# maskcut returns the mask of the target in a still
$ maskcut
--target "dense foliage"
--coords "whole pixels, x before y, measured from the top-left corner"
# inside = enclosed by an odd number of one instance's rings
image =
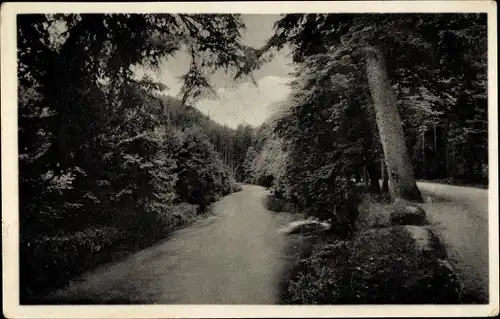
[[[357,216],[356,183],[363,177],[375,195],[387,192],[387,179],[394,185],[398,180],[393,159],[403,158],[400,172],[407,170],[408,184],[416,185],[413,178],[445,178],[484,183],[488,175],[487,127],[486,16],[475,14],[341,14],[288,14],[277,22],[274,35],[262,49],[254,50],[240,44],[240,31],[244,26],[238,15],[102,14],[18,15],[18,55],[20,219],[21,295],[26,297],[60,285],[120,250],[129,250],[152,243],[173,229],[204,213],[211,202],[236,190],[235,181],[257,183],[270,188],[276,197],[285,200],[301,211],[330,221],[350,235]],[[217,124],[190,105],[200,97],[216,93],[210,83],[210,75],[220,68],[233,72],[238,77],[258,67],[270,58],[268,53],[286,46],[291,47],[295,68],[290,95],[283,103],[280,113],[257,129],[244,124],[234,129]],[[187,52],[191,59],[190,68],[184,76],[180,99],[163,95],[165,87],[146,77],[137,79],[132,69],[139,66],[156,69],[162,59],[167,59],[180,50]],[[386,85],[375,85],[367,65],[374,51],[386,60],[371,71],[375,74],[387,74]],[[388,129],[380,119],[380,95],[395,106],[387,110],[397,123]],[[404,233],[396,233],[397,237],[408,244],[408,258],[417,260]],[[302,288],[314,281],[303,277],[296,282]],[[395,147],[388,142],[391,129],[399,145]],[[441,282],[443,276],[431,274],[426,280]],[[327,281],[331,281],[343,273],[329,273]],[[348,265],[361,264],[366,260],[354,258]],[[358,292],[367,293],[369,286],[362,284]],[[357,301],[356,290],[345,296]],[[383,285],[375,276],[370,285]],[[386,181],[381,189],[378,178]]]
[[[362,107],[371,108],[367,82],[363,74],[365,51],[368,46],[376,44],[381,47],[386,56],[388,71],[397,96],[407,145],[418,178],[441,178],[462,179],[469,182],[484,182],[487,178],[487,71],[486,14],[403,14],[370,15],[352,14],[288,14],[276,23],[276,32],[262,52],[268,52],[275,48],[280,49],[286,45],[292,48],[294,61],[302,66],[300,71],[310,72],[309,82],[302,85],[303,94],[319,99],[318,94],[342,94],[347,98],[357,99]],[[320,100],[325,106],[314,105],[327,111],[326,117],[331,117],[333,104],[342,105],[342,100],[338,98],[333,101]],[[292,107],[304,102],[293,101]]]
[[[351,180],[359,181],[365,171],[364,181],[370,180],[370,190],[376,194],[387,190],[387,183],[381,191],[379,183],[381,177],[387,180],[379,130],[376,124],[371,91],[369,87],[365,70],[366,49],[375,42],[381,47],[386,56],[388,72],[396,95],[405,141],[417,178],[439,178],[462,179],[468,182],[479,182],[487,180],[487,167],[486,24],[485,15],[470,14],[356,15],[313,14],[309,15],[292,14],[283,16],[276,24],[276,32],[263,50],[262,59],[266,59],[266,53],[287,46],[291,47],[296,67],[291,95],[285,103],[288,109],[270,124],[272,133],[264,132],[266,139],[256,162],[264,163],[269,156],[274,164],[253,167],[257,174],[272,176],[275,192],[315,214],[333,217],[345,201],[349,202],[353,187]],[[269,155],[271,148],[286,153],[285,158],[276,162],[276,155]],[[477,58],[470,57],[476,52]]]
[[[330,221],[334,236],[317,236],[312,254],[300,260],[292,270],[282,296],[285,303],[301,304],[420,303],[459,303],[477,299],[475,295],[462,298],[463,286],[446,260],[446,253],[433,233],[429,232],[429,247],[423,249],[407,228],[380,223],[374,211],[360,215],[357,199],[368,201],[390,191],[392,199],[422,200],[414,179],[448,179],[452,182],[485,183],[488,176],[486,14],[287,14],[275,24],[275,34],[259,52],[263,62],[274,49],[290,47],[296,67],[291,84],[292,93],[284,103],[286,109],[259,129],[256,147],[249,154],[254,157],[252,173],[255,182],[271,188],[274,196],[266,201],[273,211],[301,211]],[[358,196],[358,183],[363,178],[373,196]],[[367,229],[363,229],[363,218],[377,220]],[[380,203],[381,209],[394,219],[397,214],[389,214],[391,207]],[[425,211],[414,207],[419,213],[419,225],[425,218]],[[398,223],[413,223],[406,214]],[[413,226],[418,233],[427,233],[426,228]]]
[[[314,248],[310,255],[302,259],[294,271],[286,290],[282,295],[283,302],[287,304],[455,304],[463,302],[460,292],[462,288],[457,275],[445,266],[437,249],[431,243],[428,250],[419,249],[415,241],[404,227],[395,227],[391,228],[372,229],[359,234],[354,240],[330,242],[323,246]]]
[[[239,143],[232,138],[238,133],[214,123],[186,103],[213,91],[207,78],[217,68],[238,69],[243,63],[247,48],[239,43],[240,29],[244,27],[237,15],[196,15],[73,14],[69,15],[18,15],[19,137],[21,297],[25,298],[62,284],[89,267],[112,257],[114,252],[142,247],[165,236],[169,231],[203,213],[210,203],[236,189],[233,174],[216,141],[230,136],[227,143]],[[184,50],[191,55],[192,61],[181,88],[182,101],[163,96],[164,87],[146,77],[140,79],[135,76],[132,67],[143,66],[155,68],[161,60],[174,54],[177,50]]]

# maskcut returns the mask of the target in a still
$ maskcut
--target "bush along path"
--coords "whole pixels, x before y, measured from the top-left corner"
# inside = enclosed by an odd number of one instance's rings
[[[49,237],[29,242],[28,249],[32,247],[32,251],[20,251],[24,263],[20,265],[23,272],[23,278],[28,286],[28,291],[22,293],[21,299],[24,304],[43,304],[50,300],[46,296],[51,294],[55,289],[73,284],[83,273],[109,263],[118,262],[170,236],[172,232],[177,231],[190,225],[198,220],[209,218],[213,214],[209,208],[202,212],[198,206],[185,203],[173,206],[173,211],[181,216],[176,222],[164,227],[162,233],[154,232],[145,234],[138,232],[123,230],[111,227],[105,227],[84,232],[78,232],[69,236]],[[93,302],[100,303],[99,299]]]
[[[290,272],[287,284],[282,287],[281,302],[287,304],[455,304],[464,302],[466,297],[463,285],[447,258],[446,250],[436,235],[428,226],[425,212],[421,207],[409,202],[401,201],[391,204],[380,204],[366,197],[359,207],[360,212],[356,224],[356,230],[348,237],[338,236],[334,233],[318,235],[314,245]]]
[[[65,286],[76,277],[100,264],[118,259],[132,252],[145,248],[166,237],[173,231],[206,214],[208,206],[218,199],[239,189],[230,172],[204,133],[197,128],[186,128],[182,130],[173,130],[168,134],[157,130],[150,134],[142,134],[120,142],[120,148],[109,154],[121,167],[118,176],[99,181],[99,187],[88,190],[81,198],[77,196],[74,203],[68,200],[62,207],[73,205],[73,209],[65,211],[55,205],[46,207],[51,214],[41,214],[38,221],[29,215],[23,220],[20,247],[21,303],[33,303],[50,291]],[[63,200],[66,192],[80,196],[82,190],[74,187],[71,180],[66,186],[59,178],[49,178],[46,194],[52,192],[57,201]],[[84,178],[80,177],[73,184],[81,183]],[[42,228],[48,225],[52,228]]]

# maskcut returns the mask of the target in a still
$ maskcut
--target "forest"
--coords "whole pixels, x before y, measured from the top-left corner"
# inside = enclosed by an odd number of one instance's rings
[[[286,14],[276,23],[273,35],[261,49],[242,45],[240,33],[244,26],[239,15],[108,14],[18,15],[18,94],[21,290],[21,297],[27,299],[63,285],[82,272],[121,254],[150,245],[172,231],[209,212],[210,204],[240,189],[239,183],[253,183],[267,187],[273,195],[308,215],[331,220],[341,229],[352,230],[357,218],[357,183],[366,182],[368,192],[376,197],[423,201],[415,180],[436,180],[457,184],[488,185],[488,124],[486,14]],[[202,97],[215,94],[208,77],[216,70],[226,69],[237,81],[272,59],[272,53],[286,46],[291,49],[295,66],[290,96],[279,104],[280,111],[258,128],[242,124],[235,129],[217,123],[192,106]],[[132,67],[142,65],[154,68],[180,50],[189,51],[191,63],[178,98],[164,95],[165,86],[147,77],[135,78]],[[62,25],[65,31],[56,34],[53,29]]]
[[[458,273],[442,268],[440,259],[446,256],[437,235],[429,233],[434,246],[432,256],[419,254],[409,238],[414,228],[402,228],[398,225],[418,225],[424,229],[429,222],[420,206],[425,200],[416,184],[416,180],[433,180],[443,183],[488,186],[488,124],[486,14],[394,14],[378,15],[372,14],[312,15],[288,14],[276,22],[274,34],[259,54],[264,61],[269,53],[287,46],[291,49],[296,65],[289,97],[278,105],[279,112],[258,129],[257,142],[247,153],[248,180],[271,189],[272,196],[268,203],[269,210],[299,212],[331,223],[337,239],[325,238],[297,265],[282,298],[288,303],[308,304],[355,303],[436,303],[477,302],[478,296],[461,294]],[[372,275],[359,280],[353,288],[352,278],[362,270]],[[384,220],[389,213],[390,221]]]
[[[178,99],[161,94],[162,86],[147,79],[134,79],[129,67],[135,63],[156,63],[159,57],[170,54],[176,47],[162,47],[146,38],[161,23],[168,23],[168,17],[112,15],[63,15],[59,16],[25,15],[18,18],[19,35],[18,58],[20,205],[20,242],[22,298],[28,298],[58,287],[85,270],[117,256],[113,254],[136,250],[165,237],[168,232],[207,212],[207,207],[216,200],[239,189],[235,179],[241,179],[241,162],[252,136],[252,128],[242,125],[234,130],[216,123],[195,108]],[[63,22],[67,27],[64,40],[54,38],[53,25]],[[234,21],[223,16],[215,20],[204,18],[208,28]],[[230,41],[232,35],[215,34]]]
[[[379,17],[381,16],[332,15],[318,16],[288,15],[278,22],[276,34],[268,43],[269,48],[282,46],[286,42],[294,48],[294,58],[298,65],[292,86],[293,92],[280,114],[260,128],[261,140],[256,149],[249,150],[255,156],[253,172],[258,180],[265,181],[279,193],[305,207],[320,211],[320,203],[327,205],[342,197],[335,192],[349,187],[345,184],[348,179],[370,181],[370,191],[376,194],[387,193],[389,177],[384,159],[391,153],[408,156],[407,170],[418,179],[440,180],[455,183],[487,185],[488,172],[487,131],[487,108],[485,16],[449,15],[420,15]],[[393,90],[392,97],[379,96],[377,101],[371,72],[361,57],[367,49],[363,41],[373,36],[378,36],[387,53],[384,58],[392,63],[387,64],[386,79],[396,83],[385,89]],[[403,144],[396,145],[394,141],[383,142],[388,134],[381,130],[387,123],[384,118],[401,125],[399,136],[404,136]],[[382,103],[394,103],[395,111],[392,116],[388,108],[379,110],[372,105]],[[310,39],[325,39],[331,39],[331,43],[309,43]],[[324,27],[313,31],[310,26],[316,24]],[[406,184],[414,184],[411,177]],[[326,198],[325,193],[333,197]]]

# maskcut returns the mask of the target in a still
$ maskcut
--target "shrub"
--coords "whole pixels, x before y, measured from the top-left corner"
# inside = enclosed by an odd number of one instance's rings
[[[20,242],[20,258],[21,286],[24,291],[21,291],[21,296],[23,296],[46,291],[48,287],[60,286],[90,267],[94,266],[97,254],[106,255],[119,243],[125,239],[126,234],[113,227],[101,227],[78,232],[68,235],[55,236],[51,237],[47,236]]]
[[[242,191],[242,186],[236,183],[235,182],[232,186],[232,190],[230,191],[234,192],[237,192]]]
[[[299,304],[359,304],[363,303],[380,304],[388,303],[393,304],[459,303],[460,284],[454,273],[444,265],[436,255],[436,247],[431,246],[429,250],[419,248],[412,236],[405,227],[383,228],[373,229],[363,232],[350,241],[341,241],[333,245],[319,245],[310,256],[301,261],[295,270],[296,274],[290,282],[284,295],[286,303]]]
[[[264,203],[266,208],[271,211],[274,212],[292,212],[293,210],[292,205],[284,199],[275,195],[270,194],[272,195],[267,195],[264,199]]]
[[[426,214],[424,210],[420,207],[412,203],[399,201],[389,206],[390,212],[390,220],[393,225],[424,225],[426,222]]]
[[[200,205],[201,210],[205,210],[208,205],[218,196],[223,196],[231,193],[235,181],[216,153],[213,146],[205,135],[199,129],[192,128],[179,132],[179,137],[182,142],[177,152],[178,156],[177,165],[177,169],[178,177],[176,185],[176,190],[179,197],[179,201],[184,201],[193,204]]]
[[[264,187],[269,188],[273,185],[274,180],[274,176],[270,175],[262,175],[257,178],[257,184]]]
[[[172,209],[173,215],[175,218],[174,222],[169,225],[173,228],[180,226],[182,226],[188,223],[201,214],[199,205],[195,205],[187,203],[181,203],[176,205]]]
[[[371,228],[378,228],[391,226],[390,216],[390,212],[387,208],[387,205],[375,202],[371,196],[365,195],[358,207],[359,214],[356,223],[356,230],[365,230]]]
[[[343,293],[338,289],[338,285],[342,280],[342,272],[338,270],[344,266],[347,262],[348,254],[348,243],[345,241],[340,241],[334,244],[324,246],[320,249],[316,248],[311,255],[301,260],[293,271],[294,275],[289,282],[282,296],[284,302],[288,304],[325,304],[334,303],[339,297],[339,293]]]

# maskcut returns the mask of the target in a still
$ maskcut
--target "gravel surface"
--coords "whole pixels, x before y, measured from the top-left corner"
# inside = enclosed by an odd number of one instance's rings
[[[466,288],[472,292],[477,298],[476,303],[488,303],[488,280],[489,276],[488,263],[488,190],[479,188],[455,186],[422,182],[417,184],[426,202],[422,206],[426,210],[428,218],[432,225],[432,229],[438,234],[445,245],[452,265],[458,272]]]
[[[192,225],[175,232],[164,241],[152,247],[134,254],[119,262],[102,266],[84,275],[65,289],[56,292],[50,298],[54,303],[75,304],[159,303],[190,304],[273,304],[278,302],[279,282],[285,269],[296,257],[290,248],[288,237],[277,230],[293,218],[288,214],[278,214],[269,212],[264,208],[262,200],[267,193],[262,187],[245,185],[241,191],[226,197],[214,204],[213,211],[215,215],[198,221]]]

